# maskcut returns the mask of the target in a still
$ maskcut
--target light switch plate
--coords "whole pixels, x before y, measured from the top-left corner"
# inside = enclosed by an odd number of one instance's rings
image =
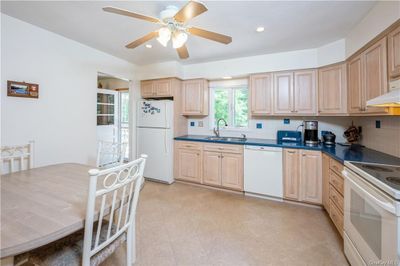
[[[258,129],[262,129],[262,123],[256,123],[256,128]]]
[[[284,124],[290,124],[290,119],[285,118],[284,121],[283,119]]]
[[[203,127],[203,121],[198,121],[198,127]]]
[[[190,124],[191,127],[194,127],[195,126],[195,122],[193,121],[191,121]]]

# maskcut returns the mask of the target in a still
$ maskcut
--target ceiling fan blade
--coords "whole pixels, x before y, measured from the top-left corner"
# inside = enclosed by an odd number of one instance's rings
[[[103,9],[104,11],[117,14],[131,17],[139,19],[144,20],[155,23],[161,23],[161,21],[157,18],[152,17],[136,13],[126,10],[113,7],[104,7]]]
[[[206,6],[203,4],[199,2],[193,1],[189,1],[186,5],[179,10],[175,15],[174,18],[176,21],[184,23],[193,18],[203,13],[208,10]]]
[[[184,45],[181,47],[176,49],[181,60],[182,59],[186,59],[190,56],[189,55],[186,45]]]
[[[232,42],[232,37],[225,35],[209,31],[199,28],[193,27],[189,27],[191,28],[188,28],[189,33],[194,35],[221,43],[228,44],[231,42]]]
[[[132,42],[127,45],[126,44],[126,48],[130,48],[131,49],[135,48],[140,45],[158,36],[158,32],[154,31],[155,32],[150,32],[150,33]]]

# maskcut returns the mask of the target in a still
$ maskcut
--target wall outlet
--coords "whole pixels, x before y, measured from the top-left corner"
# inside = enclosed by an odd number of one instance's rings
[[[190,124],[191,127],[194,127],[195,126],[195,122],[193,121],[191,121]]]
[[[203,127],[203,121],[198,121],[198,127]]]
[[[256,123],[256,128],[258,129],[262,129],[262,123]]]
[[[376,120],[375,123],[375,127],[377,128],[381,128],[381,121],[380,120]]]
[[[283,119],[284,124],[290,124],[290,119],[285,118],[284,121]]]

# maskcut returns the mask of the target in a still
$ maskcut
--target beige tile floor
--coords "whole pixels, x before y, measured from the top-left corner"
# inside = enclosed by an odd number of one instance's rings
[[[284,203],[248,197],[241,195],[178,183],[171,185],[165,185],[147,181],[141,193],[137,216],[137,265],[290,265],[348,265],[343,253],[342,240],[325,212],[319,209]],[[124,265],[125,259],[125,253],[123,247],[104,263],[104,265]]]

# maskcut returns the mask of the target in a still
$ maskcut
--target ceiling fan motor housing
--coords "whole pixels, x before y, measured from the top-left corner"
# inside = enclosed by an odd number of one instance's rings
[[[175,15],[179,10],[176,6],[175,6],[170,5],[166,7],[166,9],[160,12],[160,17],[162,21],[166,22],[174,17]]]

